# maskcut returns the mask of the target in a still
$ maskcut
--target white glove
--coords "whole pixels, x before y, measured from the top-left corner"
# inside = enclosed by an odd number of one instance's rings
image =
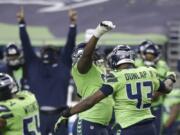
[[[175,72],[170,72],[170,71],[166,73],[166,77],[171,77],[172,80],[173,78],[173,82],[176,82],[176,76]]]
[[[94,35],[96,38],[100,38],[103,34],[115,28],[116,26],[110,21],[102,21],[96,28],[94,34]]]

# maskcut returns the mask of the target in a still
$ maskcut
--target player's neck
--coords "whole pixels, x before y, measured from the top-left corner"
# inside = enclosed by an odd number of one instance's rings
[[[120,70],[125,69],[135,68],[134,67],[134,65],[133,64],[125,63],[127,64],[123,64],[119,65],[118,69]]]

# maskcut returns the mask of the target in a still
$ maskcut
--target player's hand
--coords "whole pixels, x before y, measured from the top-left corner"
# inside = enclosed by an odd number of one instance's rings
[[[71,24],[76,24],[77,20],[77,11],[73,9],[70,9],[68,12],[68,14],[70,21]]]
[[[57,131],[61,126],[63,123],[66,123],[68,118],[61,116],[60,117],[56,123],[54,127],[54,132],[58,132]]]
[[[170,79],[174,82],[176,82],[176,76],[175,72],[167,72],[166,77]]]
[[[108,21],[102,21],[96,28],[94,34],[95,37],[99,38],[105,33],[115,28],[116,26],[112,23],[114,22]]]
[[[17,18],[18,23],[19,22],[23,20],[24,20],[24,10],[22,6],[21,6],[20,10],[17,14],[16,16]]]

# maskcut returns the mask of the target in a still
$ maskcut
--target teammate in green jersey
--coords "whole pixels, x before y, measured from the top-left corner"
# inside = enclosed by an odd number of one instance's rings
[[[5,135],[33,135],[41,135],[39,128],[40,128],[39,117],[39,107],[35,97],[33,94],[27,91],[18,91],[17,85],[16,84],[12,78],[8,74],[0,73],[0,122],[0,134]]]
[[[77,87],[77,91],[78,95],[82,98],[85,98],[95,93],[103,84],[102,71],[96,64],[96,57],[97,55],[95,51],[96,45],[98,41],[99,38],[105,33],[113,29],[114,25],[109,21],[103,21],[102,23],[98,25],[94,32],[95,32],[91,39],[90,39],[88,43],[83,43],[79,45],[78,46],[75,50],[72,57],[73,61],[72,74],[74,80]],[[113,98],[109,97],[100,102],[96,105],[90,109],[79,114],[78,122],[76,127],[77,131],[73,134],[92,135],[99,135],[103,134],[104,135],[108,134],[107,127],[111,119],[113,106],[112,108],[112,99]]]
[[[153,92],[158,91],[164,93],[169,93],[173,87],[173,83],[177,80],[174,73],[169,74],[164,81],[160,81],[157,77],[157,73],[153,68],[149,67],[145,67],[135,68],[134,63],[133,55],[133,51],[129,47],[125,45],[121,45],[116,47],[113,51],[111,56],[112,66],[116,71],[115,79],[111,79],[109,83],[102,86],[99,91],[96,91],[93,95],[88,97],[82,101],[78,104],[63,111],[57,125],[60,126],[64,119],[72,115],[86,110],[92,107],[103,99],[111,94],[113,94],[114,99],[115,103],[115,114],[116,122],[120,125],[121,129],[121,135],[156,135],[153,121],[154,117],[151,113],[150,109],[151,105],[151,101],[153,94]]]
[[[137,59],[136,58],[135,65],[139,67],[140,66],[154,67],[157,70],[159,78],[162,80],[166,77],[167,72],[169,72],[169,68],[166,63],[166,62],[160,59],[160,48],[156,44],[151,41],[148,40],[143,42],[139,45],[139,50],[140,58],[142,59]],[[162,125],[162,112],[163,100],[164,100],[163,96],[159,96],[154,100],[153,100],[151,109],[154,116],[155,114],[156,118],[155,123],[156,125],[156,129],[158,133],[158,135],[160,134]]]

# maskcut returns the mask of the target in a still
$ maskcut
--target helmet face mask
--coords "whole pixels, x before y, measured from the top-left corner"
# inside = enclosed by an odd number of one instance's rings
[[[144,48],[142,53],[143,55],[142,59],[144,60],[144,64],[147,66],[154,66],[156,63],[160,58],[160,50],[158,45],[150,41],[146,41],[145,43],[147,44],[144,44]]]
[[[15,44],[12,43],[6,46],[4,54],[6,63],[13,69],[15,69],[15,70],[22,66],[24,62],[23,55],[23,53],[21,51]]]

